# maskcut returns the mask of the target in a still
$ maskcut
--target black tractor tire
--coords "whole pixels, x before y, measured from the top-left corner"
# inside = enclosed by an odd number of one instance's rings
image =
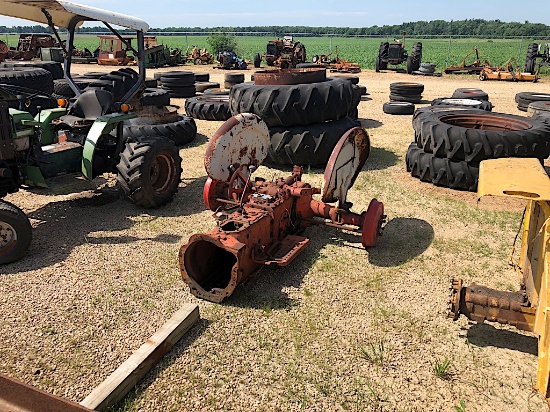
[[[366,95],[367,93],[367,87],[363,85],[357,85],[361,94],[362,95]]]
[[[538,53],[538,44],[536,43],[532,43],[528,45],[526,56],[524,71],[533,74],[535,73],[536,59],[536,57],[535,57]]]
[[[177,148],[171,140],[158,137],[143,137],[135,141],[128,141],[120,157],[120,161],[117,167],[118,172],[117,179],[119,184],[128,198],[138,205],[147,208],[157,208],[172,201],[181,180],[182,169],[181,165],[182,161]]]
[[[195,74],[195,82],[209,82],[210,80],[210,78],[209,73],[202,72],[198,73],[200,72],[196,73]]]
[[[28,249],[32,240],[32,227],[28,218],[24,212],[16,206],[6,201],[0,200],[0,265],[7,264],[19,260],[24,256]]]
[[[383,112],[387,114],[398,115],[410,115],[414,113],[415,107],[414,103],[406,102],[387,102],[383,104]]]
[[[196,80],[193,72],[189,71],[169,71],[161,73],[160,79],[162,83],[174,83],[184,85],[193,84]]]
[[[187,86],[175,87],[167,86],[163,84],[161,89],[167,90],[171,98],[187,98],[195,96],[196,92],[195,84]]]
[[[145,88],[139,100],[140,104],[143,106],[166,106],[170,105],[170,95],[168,91],[158,88]]]
[[[220,88],[220,84],[216,82],[196,82],[195,85],[196,92],[200,92],[203,93],[208,89],[216,88]]]
[[[442,98],[436,98],[431,103],[432,106],[456,106],[465,107],[473,109],[479,109],[487,111],[492,111],[493,107],[492,103],[488,101],[483,100],[469,99],[464,99]]]
[[[253,63],[254,61],[254,67],[256,68],[260,68],[261,66],[261,57],[259,53],[256,53],[254,56]]]
[[[199,96],[187,99],[185,105],[186,114],[193,118],[202,120],[219,121],[224,121],[232,117],[229,105],[229,97],[226,95],[204,94],[203,96]]]
[[[53,80],[62,79],[64,76],[63,70],[63,66],[59,62],[49,61],[32,61],[30,62],[4,62],[4,67],[10,67],[23,68],[21,67],[30,68],[40,68],[46,70],[50,72]]]
[[[529,104],[527,111],[532,117],[539,114],[546,115],[550,115],[550,101],[537,101]]]
[[[203,95],[217,95],[221,96],[222,95],[229,96],[230,92],[231,91],[219,88],[211,88],[207,89],[203,92]]]
[[[84,73],[83,76],[84,77],[92,79],[98,79],[103,76],[107,74],[108,73],[102,72],[86,72],[88,73]]]
[[[227,82],[235,84],[243,83],[245,79],[245,77],[243,73],[226,73],[224,76],[224,81]]]
[[[413,46],[409,55],[409,56],[411,60],[411,64],[410,65],[411,70],[409,73],[409,60],[407,60],[407,71],[409,74],[415,71],[418,71],[420,67],[422,58],[422,42],[418,42],[413,45]]]
[[[296,68],[321,68],[325,67],[316,63],[304,62],[306,63],[298,63],[296,66]]]
[[[379,50],[378,55],[381,59],[381,61],[388,58],[389,48],[389,42],[382,42],[379,47]]]
[[[336,78],[340,78],[345,79],[349,81],[351,81],[352,84],[357,85],[358,85],[360,78],[356,75],[344,73],[334,73],[330,75],[332,76],[330,77]]]
[[[534,119],[525,117],[473,109],[461,109],[441,110],[436,106],[423,108],[416,111],[412,121],[416,142],[419,148],[438,157],[445,157],[456,161],[479,162],[486,159],[509,157],[535,157],[541,159],[547,158],[550,153],[550,126]]]
[[[48,71],[40,68],[22,68],[15,67],[11,68],[0,68],[0,83],[8,84],[42,92],[46,94],[51,95],[54,91],[52,74]]]
[[[479,177],[479,165],[461,161],[455,161],[445,158],[439,158],[418,148],[416,143],[412,142],[409,147],[406,156],[406,167],[413,177],[419,178],[421,181],[430,182],[437,186],[441,186],[459,190],[476,191]]]
[[[424,91],[424,85],[420,83],[404,82],[395,82],[390,84],[390,93],[397,94],[403,96],[412,95],[414,96],[422,94]]]
[[[550,94],[546,93],[530,92],[520,92],[515,95],[515,100],[518,105],[518,109],[521,111],[527,111],[529,104],[537,101],[550,102]]]
[[[456,99],[472,99],[488,101],[489,97],[487,93],[480,89],[476,88],[457,88],[452,94],[451,98]]]
[[[414,66],[413,57],[409,55],[407,58],[406,63],[406,70],[407,74],[412,74],[414,70]]]
[[[349,112],[355,108],[360,100],[360,93],[356,92],[352,83],[342,79],[328,79],[323,82],[305,84],[270,86],[262,86],[246,83],[236,85],[231,89],[229,101],[232,115],[248,112],[256,114],[262,118],[268,126],[286,126],[305,125],[340,119],[347,116]]]
[[[348,117],[339,120],[317,124],[312,124],[304,126],[280,127],[269,127],[271,142],[266,162],[281,165],[322,166],[326,165],[335,146],[338,141],[346,131],[354,127],[360,126],[359,122]]]
[[[390,93],[389,97],[390,101],[399,102],[420,103],[421,103],[422,99],[422,95],[418,94],[419,95],[402,95],[394,93]]]
[[[375,60],[375,72],[380,72],[381,66],[381,61],[380,56],[377,56]]]
[[[68,84],[67,80],[63,79],[53,80],[54,88],[54,94],[62,96],[68,98],[74,97],[75,93]],[[74,79],[75,84],[78,86],[81,91],[85,89],[90,83],[90,81],[85,79]]]
[[[128,141],[136,141],[143,137],[160,137],[170,139],[176,146],[180,147],[193,141],[196,137],[197,131],[197,127],[193,118],[186,116],[178,115],[178,121],[170,123],[147,125],[139,125],[124,127],[123,132],[123,138]]]

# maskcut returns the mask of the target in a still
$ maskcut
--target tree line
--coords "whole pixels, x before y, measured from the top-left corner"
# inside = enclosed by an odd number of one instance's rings
[[[473,36],[490,38],[509,37],[517,36],[522,37],[550,37],[550,26],[540,23],[522,22],[505,22],[498,20],[468,19],[466,20],[448,21],[442,20],[407,22],[397,25],[374,26],[361,28],[339,27],[277,26],[258,26],[216,27],[205,28],[197,27],[178,27],[152,28],[151,32],[165,33],[192,32],[198,34],[204,33],[206,35],[213,32],[262,34],[271,35],[281,35],[299,32],[301,36],[308,35],[314,36],[323,35],[352,36],[394,36],[404,31],[410,37],[435,36]],[[51,28],[41,25],[32,26],[0,26],[0,33],[51,33]],[[107,28],[103,26],[97,27],[80,27],[77,32],[82,33],[109,32]]]

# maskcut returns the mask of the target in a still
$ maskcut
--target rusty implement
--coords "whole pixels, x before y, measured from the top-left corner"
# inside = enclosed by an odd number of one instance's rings
[[[537,82],[539,78],[538,70],[533,74],[527,72],[523,72],[517,68],[518,66],[514,57],[511,57],[501,66],[497,68],[487,66],[483,68],[479,74],[479,78],[481,81],[490,80],[502,80],[518,82],[519,81],[526,81]]]
[[[477,74],[481,72],[484,68],[495,69],[489,62],[489,61],[485,59],[484,62],[481,61],[479,55],[479,49],[475,48],[468,53],[460,63],[456,65],[452,65],[443,70],[445,74]],[[475,59],[471,64],[466,64],[466,59],[470,56],[475,53]]]
[[[456,320],[462,314],[472,320],[479,322],[486,320],[512,325],[522,330],[532,331],[539,336],[537,378],[535,388],[547,398],[550,398],[550,360],[549,356],[550,342],[550,276],[549,272],[550,254],[550,179],[537,158],[503,158],[483,161],[480,166],[478,193],[479,197],[487,195],[518,198],[528,200],[524,218],[520,256],[516,266],[520,272],[520,287],[518,292],[500,291],[477,285],[464,286],[461,279],[452,279],[450,289],[449,316]]]
[[[383,204],[375,199],[371,200],[368,210],[359,215],[350,211],[352,204],[346,200],[348,189],[352,186],[368,157],[370,149],[369,136],[364,129],[357,127],[348,130],[340,139],[332,153],[324,175],[325,180],[322,189],[301,181],[303,169],[295,165],[290,176],[269,182],[260,177],[253,178],[252,174],[265,158],[270,144],[268,128],[260,118],[253,114],[244,113],[233,117],[223,124],[210,141],[205,157],[205,166],[208,176],[203,193],[206,206],[215,212],[217,226],[207,234],[194,234],[179,252],[180,270],[193,295],[209,301],[218,302],[231,295],[241,282],[264,265],[288,266],[308,244],[309,239],[301,235],[302,230],[317,223],[360,233],[363,247],[373,246],[381,234],[385,217]],[[316,194],[321,194],[321,200],[313,199]],[[339,202],[334,206],[327,203]]]
[[[7,45],[7,44],[0,40],[0,63],[4,61],[7,56],[9,52],[9,48]]]

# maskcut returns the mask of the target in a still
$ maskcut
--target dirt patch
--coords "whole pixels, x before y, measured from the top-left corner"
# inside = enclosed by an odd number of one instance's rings
[[[209,230],[216,223],[202,203],[202,190],[206,177],[202,158],[208,141],[222,122],[197,121],[199,136],[195,144],[181,149],[184,179],[173,202],[159,210],[142,210],[130,204],[113,187],[113,177],[107,175],[81,193],[52,195],[42,190],[21,191],[6,198],[30,214],[35,229],[33,243],[25,260],[1,267],[0,298],[0,372],[79,402],[135,350],[185,302],[199,303],[202,320],[120,405],[121,410],[383,410],[400,411],[453,410],[463,401],[467,411],[547,410],[542,396],[531,393],[537,366],[537,338],[505,326],[448,320],[445,315],[450,276],[462,276],[466,283],[475,282],[503,289],[517,289],[517,275],[506,263],[520,221],[523,202],[489,198],[478,204],[476,194],[439,188],[410,177],[405,171],[404,156],[414,136],[409,116],[394,116],[382,113],[382,104],[388,100],[390,82],[413,80],[425,84],[424,104],[437,97],[449,97],[457,87],[480,87],[488,93],[496,111],[520,115],[513,98],[516,92],[545,90],[548,80],[534,83],[479,82],[475,76],[413,77],[399,73],[361,72],[358,77],[369,93],[359,105],[359,117],[369,132],[373,146],[372,155],[349,195],[356,212],[365,211],[373,196],[384,202],[389,222],[378,246],[365,251],[356,235],[318,226],[304,232],[312,240],[306,251],[288,267],[258,272],[221,305],[196,300],[182,282],[177,263],[178,249],[192,234]],[[185,69],[210,73],[210,80],[222,83],[225,71],[188,65]],[[269,179],[289,174],[288,170],[261,167],[255,174]],[[303,179],[320,186],[323,171],[312,169]],[[73,65],[75,72],[110,70],[99,66]],[[174,104],[184,108],[184,99],[173,99]]]

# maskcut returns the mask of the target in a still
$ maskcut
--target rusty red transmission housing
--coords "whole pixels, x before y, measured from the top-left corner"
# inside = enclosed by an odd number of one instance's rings
[[[291,175],[271,182],[259,177],[252,179],[252,173],[266,157],[269,144],[269,132],[264,122],[254,114],[244,113],[233,117],[223,124],[210,141],[205,157],[205,165],[208,177],[203,193],[206,206],[215,212],[217,226],[208,233],[193,235],[186,244],[181,247],[179,255],[180,267],[183,279],[188,284],[193,295],[214,302],[219,302],[233,293],[238,284],[264,265],[286,266],[295,259],[310,240],[300,235],[303,229],[314,224],[322,224],[361,233],[363,247],[373,246],[381,234],[385,217],[383,204],[375,199],[371,200],[368,210],[359,215],[350,211],[352,204],[346,201],[347,191],[352,186],[368,157],[370,150],[370,141],[367,132],[359,127],[348,130],[340,139],[333,151],[325,171],[323,189],[316,188],[301,180],[303,168],[295,165]],[[321,194],[321,201],[312,198],[317,194]],[[331,206],[328,202],[338,202],[338,206]]]

